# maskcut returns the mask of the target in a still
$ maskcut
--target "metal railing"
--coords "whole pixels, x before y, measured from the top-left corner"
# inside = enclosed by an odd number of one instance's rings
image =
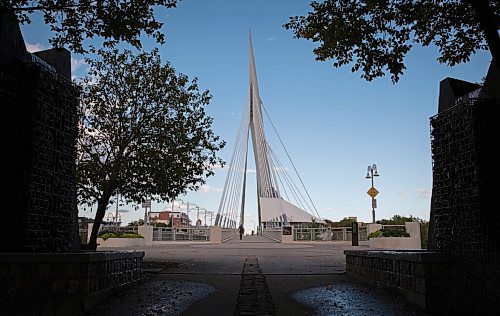
[[[404,225],[382,225],[382,227],[381,229],[385,230],[389,231],[387,230],[395,231],[406,232],[406,226]]]
[[[352,231],[351,227],[330,227],[326,228],[293,228],[294,241],[352,241]],[[358,228],[358,240],[363,241],[367,240],[367,232],[366,225]]]
[[[153,227],[153,241],[209,241],[209,227],[196,227],[184,228],[180,229],[167,227]]]
[[[122,227],[117,227],[116,230],[123,233],[137,233],[138,235],[138,226],[124,226]]]
[[[238,229],[227,228],[223,228],[222,231],[222,242],[224,242],[230,239],[237,237],[239,234],[239,233]]]
[[[281,242],[282,238],[282,229],[280,228],[275,228],[273,229],[263,229],[262,234],[264,236],[273,240]]]

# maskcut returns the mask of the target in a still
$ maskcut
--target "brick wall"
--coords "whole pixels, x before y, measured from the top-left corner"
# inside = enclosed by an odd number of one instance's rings
[[[499,146],[493,144],[498,141],[498,107],[490,100],[472,99],[458,104],[440,113],[431,119],[432,134],[433,186],[431,205],[431,214],[428,249],[432,251],[452,252],[461,251],[487,251],[500,252],[499,235],[495,226],[500,221],[499,212],[493,206],[499,202],[494,200],[493,190],[495,186],[493,179],[498,172],[498,163],[494,161],[492,150]]]
[[[145,252],[139,251],[124,251],[120,252],[73,253],[63,254],[0,254],[0,310],[3,315],[36,315],[40,314],[49,315],[74,315],[81,314],[92,307],[121,286],[134,282],[142,278],[142,260]]]
[[[496,314],[500,309],[500,293],[498,285],[500,281],[500,266],[494,262],[499,262],[500,255],[491,253],[462,252],[457,254],[416,251],[345,251],[346,257],[346,270],[348,275],[367,283],[392,291],[402,296],[410,303],[433,314],[457,315],[470,314]]]
[[[76,152],[78,89],[71,82],[54,73],[41,69],[36,63],[18,63],[0,67],[0,99],[2,107],[10,111],[3,117],[4,125],[12,126],[4,136],[5,155],[6,165],[9,169],[5,201],[8,212],[4,212],[4,220],[13,226],[14,235],[10,234],[0,242],[0,252],[67,252],[71,250],[77,214],[75,195],[75,162]]]

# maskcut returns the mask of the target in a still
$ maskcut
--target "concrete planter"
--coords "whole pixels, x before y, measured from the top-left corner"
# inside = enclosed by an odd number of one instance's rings
[[[369,238],[369,244],[370,248],[386,249],[403,250],[421,250],[421,245],[420,238],[410,237],[379,237],[375,238]]]
[[[105,240],[101,238],[98,238],[97,241],[99,247],[126,247],[143,246],[147,245],[147,240],[144,238],[109,238]]]

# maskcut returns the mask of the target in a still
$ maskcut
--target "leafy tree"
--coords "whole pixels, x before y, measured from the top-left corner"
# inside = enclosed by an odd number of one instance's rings
[[[333,222],[332,226],[335,227],[351,227],[351,224],[356,221],[355,219],[351,218],[345,218],[338,222]]]
[[[167,8],[175,7],[179,0],[136,0],[132,1],[124,0],[105,1],[96,0],[1,0],[0,11],[14,11],[21,23],[29,23],[31,14],[35,12],[41,12],[46,24],[50,25],[54,35],[50,42],[54,47],[61,47],[68,45],[71,50],[78,53],[87,52],[82,43],[85,38],[102,38],[104,46],[111,46],[120,41],[124,41],[137,48],[141,47],[140,37],[142,32],[156,39],[158,43],[164,43],[164,36],[160,31],[163,24],[155,19],[154,8],[160,6]]]
[[[144,225],[144,220],[142,219],[138,219],[140,220],[134,220],[136,221],[129,222],[127,226],[139,226]]]
[[[142,203],[146,197],[168,201],[189,190],[196,190],[205,182],[205,178],[214,174],[212,166],[223,163],[215,154],[225,145],[211,130],[212,119],[206,115],[204,109],[211,97],[208,91],[199,92],[196,79],[189,81],[187,76],[178,73],[168,64],[162,65],[157,49],[150,54],[144,52],[134,56],[131,51],[97,50],[98,60],[87,59],[90,68],[88,77],[84,78],[82,99],[80,106],[80,127],[78,144],[77,176],[79,204],[88,205],[98,204],[88,248],[95,249],[98,230],[111,197],[119,192],[126,203]]]
[[[382,219],[377,221],[378,224],[387,225],[404,225],[406,221],[407,222],[418,222],[422,221],[422,220],[418,218],[411,215],[408,217],[402,216],[398,214],[396,214],[388,220],[386,219]]]
[[[394,83],[398,81],[405,68],[404,57],[414,44],[426,46],[433,44],[439,48],[440,54],[438,61],[452,66],[469,60],[470,56],[478,50],[489,48],[494,60],[500,61],[500,40],[498,32],[500,25],[500,3],[496,0],[418,0],[414,1],[398,0],[362,0],[358,1],[338,0],[326,0],[320,3],[314,1],[310,4],[314,12],[309,12],[307,16],[293,16],[284,27],[293,31],[295,37],[307,39],[321,44],[313,50],[317,61],[333,60],[333,66],[337,67],[352,64],[352,72],[362,70],[361,77],[369,81],[382,76],[389,72]],[[495,62],[498,69],[500,62]]]
[[[326,224],[326,226],[331,227],[333,226],[334,222],[328,219],[324,219],[324,220]]]

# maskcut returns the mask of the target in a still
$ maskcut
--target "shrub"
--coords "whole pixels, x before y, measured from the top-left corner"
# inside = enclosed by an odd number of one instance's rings
[[[99,237],[105,240],[107,240],[109,238],[115,238],[118,236],[115,233],[111,232],[106,232],[104,233],[99,235]]]
[[[376,230],[378,231],[373,232],[368,235],[368,239],[373,238],[377,238],[381,236],[382,236],[383,232],[380,230]]]
[[[99,237],[105,240],[106,240],[109,238],[144,238],[144,237],[136,233],[130,233],[114,232],[104,231],[99,234]]]
[[[136,233],[124,233],[118,238],[144,238],[144,237]]]
[[[368,235],[368,239],[372,238],[385,237],[410,237],[410,234],[404,231],[399,230],[395,230],[391,229],[390,230],[382,229],[371,233]]]
[[[407,232],[399,230],[382,230],[382,236],[385,237],[410,237],[410,236]]]

